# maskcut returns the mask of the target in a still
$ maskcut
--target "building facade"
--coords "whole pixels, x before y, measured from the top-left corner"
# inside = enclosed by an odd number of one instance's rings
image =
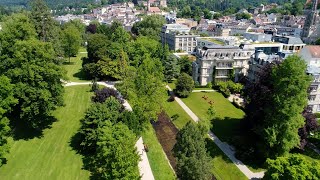
[[[167,44],[168,45],[170,50],[177,51],[182,51],[190,53],[194,52],[195,48],[197,44],[196,37],[200,37],[200,35],[197,35],[190,33],[190,28],[185,25],[177,24],[168,24],[163,26],[161,33],[161,41],[163,45]]]
[[[248,62],[250,58],[254,51],[251,49],[241,49],[240,47],[218,43],[213,42],[208,40],[202,40],[198,38],[198,43],[195,54],[197,58],[195,62],[193,62],[193,79],[203,86],[208,84],[210,82],[226,81],[230,79],[230,77],[234,76],[236,81],[238,81],[239,77],[246,75],[248,67]]]

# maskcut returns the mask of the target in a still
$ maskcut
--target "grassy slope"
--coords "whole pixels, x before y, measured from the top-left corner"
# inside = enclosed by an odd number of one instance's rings
[[[71,138],[76,132],[80,125],[79,121],[83,116],[85,111],[90,104],[90,98],[91,94],[88,86],[78,86],[74,87],[67,87],[65,95],[65,107],[61,107],[54,112],[55,117],[57,118],[57,122],[53,124],[51,129],[45,129],[43,137],[29,140],[19,140],[14,142],[12,146],[11,151],[7,158],[8,162],[7,164],[0,168],[0,176],[2,180],[9,179],[28,179],[32,180],[55,179],[89,179],[89,172],[82,169],[82,159],[69,145]]]
[[[157,138],[154,130],[150,124],[149,127],[142,135],[144,142],[148,146],[149,150],[147,154],[150,165],[153,172],[153,174],[156,180],[172,180],[176,179],[172,169],[171,168],[162,148]]]

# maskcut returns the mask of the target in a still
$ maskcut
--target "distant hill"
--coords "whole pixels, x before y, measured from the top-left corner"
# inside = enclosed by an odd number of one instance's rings
[[[45,0],[50,7],[55,7],[59,5],[73,5],[85,3],[91,2],[95,2],[97,0]],[[11,6],[25,6],[25,7],[29,4],[27,3],[31,0],[0,0],[0,5]]]

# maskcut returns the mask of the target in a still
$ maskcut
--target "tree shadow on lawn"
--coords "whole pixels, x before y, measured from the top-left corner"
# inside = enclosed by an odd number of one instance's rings
[[[82,138],[80,133],[78,132],[72,136],[69,142],[70,147],[78,154],[81,155],[82,159],[83,165],[82,169],[89,171],[90,171],[90,180],[94,180],[101,179],[95,172],[94,169],[97,169],[93,167],[99,166],[98,165],[98,162],[95,161],[95,158],[94,153],[90,153],[86,152],[82,149],[80,145]]]
[[[43,131],[46,129],[50,129],[52,128],[52,124],[58,120],[53,116],[48,116],[46,117],[42,117],[44,118],[40,121],[43,122],[39,125],[40,127],[39,128],[35,128],[31,127],[30,126],[27,122],[24,121],[19,118],[12,118],[15,120],[11,120],[11,126],[13,130],[13,138],[14,140],[18,140],[22,139],[25,140],[29,140],[35,138],[39,138],[43,137]]]
[[[73,77],[76,78],[80,79],[81,80],[91,80],[87,78],[85,73],[82,68],[81,68],[79,72],[73,74]]]
[[[229,164],[229,163],[232,164],[234,163],[221,151],[221,150],[213,141],[212,139],[208,138],[206,138],[205,143],[206,141],[206,145],[207,151],[212,158],[215,159],[213,158],[221,156],[224,161]]]
[[[240,124],[241,119],[228,117],[222,118],[221,118],[218,117],[211,120],[212,127],[211,130],[221,141],[225,142],[232,143],[233,138],[234,138],[239,130]]]

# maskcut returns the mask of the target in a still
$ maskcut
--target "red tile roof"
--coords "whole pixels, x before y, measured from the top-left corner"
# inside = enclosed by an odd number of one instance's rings
[[[306,46],[309,50],[310,53],[313,58],[320,58],[320,46],[318,45],[319,46],[312,45],[314,46],[309,45],[311,46]]]

